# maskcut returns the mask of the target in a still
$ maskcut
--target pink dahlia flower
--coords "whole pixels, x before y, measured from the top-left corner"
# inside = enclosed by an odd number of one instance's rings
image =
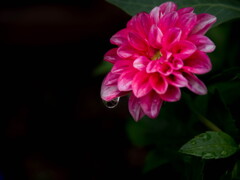
[[[121,96],[129,94],[129,110],[134,119],[137,121],[145,115],[151,118],[156,118],[164,101],[171,102],[178,101],[181,96],[180,88],[186,87],[191,91],[197,94],[202,95],[207,93],[207,89],[203,82],[197,78],[195,74],[203,74],[209,72],[212,66],[209,57],[205,54],[211,52],[216,48],[214,44],[209,38],[204,35],[216,20],[216,17],[209,14],[200,14],[196,15],[191,7],[183,8],[177,10],[176,4],[172,2],[167,2],[155,8],[149,13],[142,12],[132,17],[125,28],[119,31],[111,37],[110,42],[118,47],[109,50],[104,56],[104,60],[114,64],[111,70],[105,78],[102,84],[101,91],[101,98],[105,101],[110,101]]]

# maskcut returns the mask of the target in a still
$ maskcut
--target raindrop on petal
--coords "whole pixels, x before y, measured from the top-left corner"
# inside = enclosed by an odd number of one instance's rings
[[[104,105],[108,108],[114,108],[118,105],[120,98],[121,97],[118,97],[110,101],[103,101]]]

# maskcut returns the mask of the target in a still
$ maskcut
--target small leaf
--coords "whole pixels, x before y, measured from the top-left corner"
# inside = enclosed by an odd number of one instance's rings
[[[238,147],[234,140],[227,134],[222,132],[218,132],[208,131],[208,132],[200,134],[191,140],[181,147],[179,151],[182,153],[191,155],[201,157],[204,159],[214,159],[225,158],[230,156],[237,152],[239,148]]]
[[[112,64],[108,62],[104,61],[102,61],[100,65],[97,67],[96,68],[93,72],[93,74],[97,76],[98,75],[105,74],[111,70],[112,66]]]
[[[185,0],[176,0],[173,2],[177,3],[177,4],[179,8],[188,7],[193,7],[197,13],[208,13],[216,16],[218,20],[214,25],[215,26],[222,23],[230,20],[235,18],[239,18],[240,16],[240,4],[238,0],[216,0],[212,1],[206,0],[191,0],[193,1]],[[148,12],[156,6],[158,6],[163,3],[167,1],[163,0],[151,0],[153,1],[145,0],[106,0],[109,2],[117,6],[122,9],[129,14],[133,16],[139,12],[145,11]]]

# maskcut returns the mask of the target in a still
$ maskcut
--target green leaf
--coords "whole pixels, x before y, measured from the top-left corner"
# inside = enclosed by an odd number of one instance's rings
[[[176,0],[173,2],[176,2],[179,8],[188,7],[194,7],[196,13],[209,13],[216,16],[218,19],[217,23],[214,24],[214,26],[230,20],[235,18],[239,18],[240,16],[240,4],[238,0],[185,0]],[[132,16],[138,13],[143,11],[148,12],[156,6],[158,6],[163,3],[167,1],[163,0],[113,0],[106,0],[109,2],[119,7]]]
[[[108,62],[104,61],[102,61],[100,65],[93,71],[93,74],[97,76],[98,75],[104,74],[108,73],[111,69],[112,68],[112,64]]]
[[[223,132],[218,132],[208,131],[208,132],[200,134],[191,140],[181,147],[179,151],[182,153],[195,156],[201,157],[204,159],[214,159],[225,158],[230,156],[237,152],[239,148],[238,147],[234,140],[227,134]]]

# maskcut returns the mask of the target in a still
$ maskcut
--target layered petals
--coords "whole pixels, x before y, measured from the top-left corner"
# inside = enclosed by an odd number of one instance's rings
[[[193,35],[191,36],[190,36],[188,40],[192,42],[197,48],[199,50],[206,53],[209,53],[215,50],[215,46],[213,42],[207,37],[202,35]]]
[[[121,91],[128,91],[132,90],[132,82],[134,77],[136,73],[136,71],[132,70],[128,71],[126,71],[122,73],[118,79],[118,89]]]
[[[152,87],[158,94],[164,94],[166,91],[168,87],[168,83],[165,78],[165,77],[159,74],[160,73],[155,73],[153,74],[152,74],[149,80]]]
[[[138,99],[138,98],[133,95],[135,94],[131,94],[130,98],[129,99],[128,106],[130,114],[131,114],[135,121],[138,121],[139,120],[145,115],[140,105],[140,99]]]
[[[203,95],[207,93],[207,87],[195,74],[204,74],[210,71],[212,67],[211,62],[207,54],[215,50],[215,45],[205,34],[216,20],[215,16],[205,13],[197,15],[192,7],[186,7],[181,9],[177,9],[177,5],[172,2],[166,2],[152,9],[150,13],[142,12],[138,13],[129,20],[126,27],[115,34],[111,37],[110,42],[118,47],[109,50],[104,56],[104,60],[113,64],[112,68],[110,72],[103,81],[101,89],[101,98],[106,101],[110,101],[121,96],[128,94],[130,95],[128,107],[131,115],[137,122],[145,115],[151,118],[156,118],[160,111],[163,101],[172,102],[178,101],[181,97],[181,88],[187,88],[196,94]]]
[[[202,14],[197,15],[197,22],[191,33],[194,34],[199,34],[204,35],[212,25],[213,24],[216,22],[216,17],[212,15],[204,13]]]
[[[175,86],[171,85],[169,85],[167,90],[166,93],[160,95],[161,99],[168,102],[174,102],[180,100],[181,94],[181,92],[179,88]]]
[[[196,51],[195,53],[184,61],[184,70],[192,73],[199,74],[203,74],[209,72],[211,70],[212,66],[211,62],[208,56],[204,53],[200,51]]]
[[[149,75],[145,72],[140,71],[140,72],[137,73],[134,78],[132,84],[132,88],[134,95],[138,98],[142,97],[149,93],[150,92],[152,88],[150,83],[149,82]]]
[[[190,73],[184,73],[184,77],[188,80],[187,88],[193,92],[199,95],[205,95],[207,93],[207,89],[204,83],[194,75]]]
[[[160,97],[159,94],[158,94],[153,91],[151,91],[148,95],[144,95],[146,96],[140,98],[140,105],[144,113],[145,114],[149,117],[152,118],[156,118],[158,115],[162,105],[163,101]]]

